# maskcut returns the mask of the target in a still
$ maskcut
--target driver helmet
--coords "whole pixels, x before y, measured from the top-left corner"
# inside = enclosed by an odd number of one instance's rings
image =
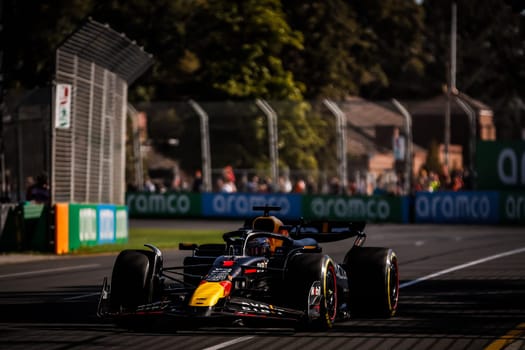
[[[270,248],[270,244],[267,238],[262,237],[264,238],[259,237],[261,238],[255,238],[251,240],[247,243],[246,250],[246,254],[249,256],[269,256],[271,251]]]

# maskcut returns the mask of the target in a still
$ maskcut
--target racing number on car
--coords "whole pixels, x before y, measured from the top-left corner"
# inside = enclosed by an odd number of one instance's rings
[[[207,282],[218,282],[227,280],[231,279],[229,277],[232,270],[231,268],[222,268],[218,267],[211,270],[206,278]]]

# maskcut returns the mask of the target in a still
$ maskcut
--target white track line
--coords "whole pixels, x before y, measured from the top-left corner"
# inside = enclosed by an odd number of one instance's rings
[[[64,301],[68,301],[80,299],[86,298],[94,296],[100,296],[100,292],[95,292],[97,293],[92,293],[88,294],[80,295],[72,297],[63,298]]]
[[[483,263],[493,260],[525,252],[525,247],[509,251],[494,255],[484,258],[473,261],[460,265],[443,270],[421,277],[414,280],[410,281],[400,284],[399,288],[403,288],[414,285],[427,280],[433,278],[459,270]]]
[[[0,279],[2,278],[17,277],[32,275],[51,273],[58,272],[71,271],[85,269],[95,268],[100,266],[100,264],[87,264],[85,265],[81,265],[69,267],[56,268],[50,269],[36,270],[16,273],[0,275]]]
[[[254,338],[254,336],[243,336],[245,337],[241,337],[233,339],[229,341],[225,342],[209,347],[202,349],[205,350],[217,350],[222,349],[229,346],[242,342],[246,341],[250,339]]]

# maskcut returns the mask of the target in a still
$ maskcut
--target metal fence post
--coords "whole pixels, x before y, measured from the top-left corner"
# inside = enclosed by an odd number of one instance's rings
[[[345,193],[347,186],[347,178],[346,135],[346,116],[342,110],[332,101],[326,99],[322,101],[325,105],[336,118],[336,132],[337,156],[339,163],[339,176],[341,180],[342,184],[342,193]]]
[[[188,100],[190,105],[198,115],[200,119],[201,145],[201,150],[203,178],[203,192],[211,192],[212,188],[211,183],[211,155],[210,151],[209,130],[209,118],[207,113],[203,110],[199,104],[192,100]]]
[[[455,96],[455,99],[458,104],[463,110],[467,115],[469,119],[470,132],[469,141],[469,163],[470,175],[473,179],[472,184],[475,190],[475,184],[476,178],[475,174],[474,159],[476,145],[477,131],[476,118],[476,114],[474,110],[458,96]]]
[[[412,124],[412,118],[410,114],[406,109],[400,102],[395,99],[391,99],[394,105],[405,118],[405,131],[407,139],[407,148],[405,156],[405,174],[404,191],[406,195],[410,194],[412,186],[412,167],[413,147]]]
[[[261,99],[257,99],[256,104],[263,112],[267,117],[268,121],[269,143],[269,147],[271,167],[271,173],[275,184],[278,184],[278,178],[279,174],[278,163],[279,157],[277,144],[278,144],[277,115],[273,109],[266,101]]]

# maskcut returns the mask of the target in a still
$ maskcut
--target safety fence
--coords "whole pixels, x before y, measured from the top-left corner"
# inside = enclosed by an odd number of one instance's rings
[[[94,202],[123,203],[125,190],[125,149],[127,97],[127,87],[152,64],[151,56],[127,37],[96,21],[89,20],[66,40],[56,51],[56,87],[54,91],[54,112],[55,116],[51,149],[51,195],[53,202],[74,202],[87,203]]]

